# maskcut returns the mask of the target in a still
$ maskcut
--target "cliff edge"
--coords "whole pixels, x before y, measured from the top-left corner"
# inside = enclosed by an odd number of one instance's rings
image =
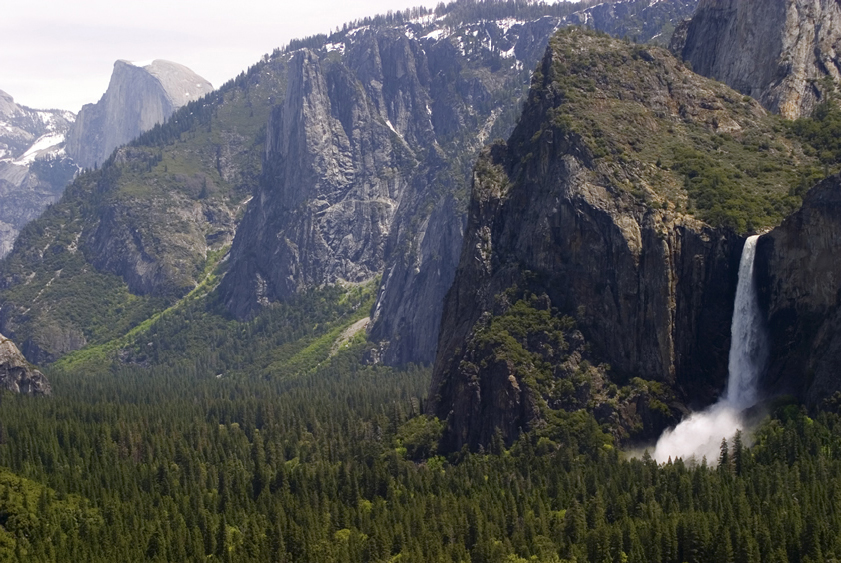
[[[42,396],[51,394],[51,388],[50,384],[44,375],[30,364],[26,360],[15,344],[0,334],[0,387],[19,393]]]

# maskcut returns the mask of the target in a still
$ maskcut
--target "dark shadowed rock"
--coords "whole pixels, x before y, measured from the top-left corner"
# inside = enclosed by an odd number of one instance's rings
[[[651,438],[687,406],[709,404],[725,385],[738,262],[744,238],[728,228],[714,228],[692,216],[682,204],[681,186],[688,185],[665,160],[725,126],[736,135],[761,129],[772,135],[773,122],[756,103],[746,102],[728,88],[690,72],[662,49],[641,48],[578,31],[557,33],[536,73],[521,119],[509,141],[486,150],[476,166],[469,217],[455,281],[446,298],[430,394],[430,413],[448,421],[442,445],[449,451],[486,446],[498,430],[509,444],[523,430],[544,424],[544,409],[591,409],[599,419],[619,429],[640,423]],[[540,318],[541,310],[573,318],[586,345],[578,345],[566,330],[567,353],[559,357],[539,337],[545,330],[512,314],[529,298],[535,303],[523,319]],[[653,388],[669,389],[674,395],[653,401],[632,395],[620,400],[605,396],[610,381],[621,386],[637,377],[658,382]],[[569,370],[557,367],[572,362]]]
[[[443,299],[455,273],[465,220],[467,192],[472,164],[481,147],[495,138],[511,133],[530,72],[545,50],[550,35],[560,27],[584,22],[601,30],[631,33],[646,41],[692,12],[696,0],[672,0],[653,4],[648,0],[635,0],[597,13],[539,17],[529,20],[483,18],[453,26],[438,20],[350,30],[334,35],[325,48],[296,53],[286,99],[269,122],[264,174],[231,250],[231,267],[221,287],[229,310],[244,319],[269,303],[322,284],[362,281],[383,275],[369,336],[378,343],[377,360],[390,364],[429,363],[434,359]]]
[[[762,304],[767,309],[771,343],[769,369],[762,386],[768,394],[789,393],[812,404],[817,404],[841,389],[841,269],[838,253],[841,246],[841,177],[836,175],[823,181],[806,194],[802,208],[784,221],[782,225],[760,238],[757,246],[756,269]]]
[[[79,274],[95,277],[115,301],[103,299],[100,304],[126,302],[133,307],[170,303],[200,284],[237,232],[220,290],[232,313],[243,319],[266,305],[322,284],[364,281],[383,276],[370,334],[377,342],[376,361],[430,363],[434,358],[443,297],[454,276],[466,215],[471,169],[481,148],[493,139],[510,135],[531,73],[555,28],[570,24],[571,5],[531,5],[525,13],[514,5],[488,7],[465,1],[450,6],[447,17],[430,15],[412,20],[378,18],[374,22],[305,41],[270,56],[212,94],[178,111],[174,117],[108,157],[102,131],[121,128],[132,119],[109,119],[110,106],[122,104],[138,123],[146,119],[134,99],[160,90],[167,81],[149,72],[156,66],[116,64],[113,86],[97,107],[88,107],[77,129],[92,132],[87,146],[101,157],[99,170],[80,176],[53,211],[21,235],[20,244],[0,270],[0,327],[36,357],[51,361],[82,344],[95,344],[120,327],[119,306],[72,318],[64,312],[86,310],[81,292],[70,290]],[[613,14],[663,12],[666,20],[692,2],[633,0]],[[613,15],[600,13],[596,27],[611,26]],[[121,283],[140,300],[115,296]],[[170,102],[158,99],[156,108],[165,108]],[[119,276],[108,281],[99,274]]]
[[[464,221],[463,187],[473,158],[492,133],[510,130],[515,113],[504,110],[520,96],[528,73],[516,53],[521,36],[523,52],[531,53],[535,43],[544,45],[559,21],[548,17],[547,21],[521,23],[501,34],[495,22],[470,25],[446,38],[416,38],[411,30],[360,30],[344,41],[342,58],[334,52],[304,50],[293,55],[285,101],[274,111],[268,127],[263,179],[243,220],[231,252],[231,266],[221,288],[231,312],[243,319],[271,302],[286,299],[308,288],[334,283],[358,283],[384,275],[371,332],[373,339],[383,343],[381,360],[391,364],[432,362],[443,298],[455,271]],[[502,41],[509,41],[512,53],[491,71],[488,45],[458,48],[461,41],[486,27]]]

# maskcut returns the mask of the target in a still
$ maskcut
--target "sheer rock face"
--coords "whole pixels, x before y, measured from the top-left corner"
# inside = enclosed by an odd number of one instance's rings
[[[381,62],[373,57],[379,76],[360,83],[346,66],[323,63],[311,51],[303,51],[292,60],[285,103],[274,111],[268,127],[265,164],[265,180],[250,206],[232,251],[232,270],[227,279],[234,288],[250,287],[251,292],[230,292],[228,300],[232,310],[244,317],[252,306],[289,297],[306,288],[336,282],[365,282],[382,270],[385,244],[400,195],[405,191],[407,180],[400,158],[415,160],[405,145],[399,126],[409,138],[429,136],[431,126],[428,114],[421,128],[411,114],[427,106],[429,100],[411,79],[418,79],[413,67],[407,82],[408,92],[397,90],[385,102]],[[398,64],[414,66],[414,61],[403,58]]]
[[[21,393],[33,395],[50,395],[51,387],[45,376],[26,361],[24,357],[12,341],[0,335],[0,388],[4,388],[16,393]]]
[[[761,237],[757,246],[756,269],[762,304],[767,308],[769,332],[771,340],[771,358],[763,386],[768,394],[788,393],[815,405],[841,389],[841,306],[841,262],[838,258],[838,250],[841,246],[841,177],[836,175],[823,181],[807,193],[802,208],[769,233]]]
[[[841,77],[841,61],[838,53],[841,46],[841,5],[835,0],[700,0],[695,16],[675,33],[671,50],[691,63],[694,72],[722,81],[742,93],[754,97],[768,109],[790,119],[809,115],[826,94],[822,79],[828,77],[837,82]]]
[[[459,52],[455,38],[415,39],[405,30],[363,30],[347,40],[342,58],[315,51],[297,52],[292,60],[285,102],[274,111],[268,127],[263,179],[238,231],[231,253],[231,266],[221,289],[231,312],[243,319],[272,301],[287,299],[305,289],[331,283],[359,283],[384,275],[371,329],[372,339],[383,343],[383,361],[391,364],[430,363],[434,357],[443,298],[455,272],[464,222],[464,204],[459,204],[457,192],[469,170],[469,164],[492,132],[510,130],[512,116],[502,116],[503,108],[518,99],[527,71],[515,54],[494,72],[469,59],[478,54]],[[559,20],[546,18],[517,25],[503,34],[494,22],[477,24],[505,48],[530,53],[536,43],[544,45]]]
[[[480,148],[495,138],[508,136],[517,118],[529,76],[555,29],[572,22],[549,16],[526,20],[466,16],[459,7],[447,19],[431,15],[408,21],[381,22],[332,34],[327,44],[305,51],[281,51],[200,103],[182,110],[184,117],[139,144],[115,151],[112,163],[82,177],[58,207],[47,234],[29,237],[0,281],[5,289],[21,284],[47,285],[55,274],[34,268],[46,261],[44,248],[78,250],[88,266],[120,276],[132,293],[168,299],[180,297],[198,284],[208,262],[235,237],[221,291],[232,313],[247,318],[268,303],[323,284],[383,277],[370,336],[381,345],[381,360],[391,364],[433,362],[443,299],[455,273],[465,221],[471,169]],[[28,357],[51,361],[95,336],[47,299],[32,303],[14,296],[0,310],[0,328],[21,342]],[[114,106],[121,104],[141,122],[132,92],[160,91],[147,66],[141,68],[118,62],[110,92],[83,113],[70,152],[80,149],[82,140],[92,151],[86,166],[109,159],[108,149],[102,149],[106,126]],[[627,4],[671,13],[683,0],[633,0]],[[75,222],[63,220],[72,209],[82,209],[86,216]],[[183,134],[174,143],[167,140],[174,129]],[[594,25],[610,24],[610,13]],[[64,283],[58,278],[51,287],[54,292]],[[75,299],[69,293],[55,299]]]
[[[169,61],[157,60],[143,66],[120,60],[115,63],[108,89],[97,104],[88,104],[83,107],[68,135],[66,151],[82,167],[92,168],[107,159],[115,148],[126,143],[165,120],[178,108],[213,91],[211,84],[186,67]]]
[[[567,22],[574,25],[581,25],[605,32],[616,37],[633,39],[639,42],[648,42],[664,46],[669,44],[672,35],[666,30],[674,29],[674,24],[681,21],[688,14],[692,14],[698,4],[698,0],[673,0],[668,2],[656,1],[642,2],[636,1],[614,2],[602,2],[566,17]]]
[[[574,318],[588,344],[590,360],[610,364],[610,372],[622,382],[636,376],[660,381],[685,404],[710,402],[726,383],[731,317],[743,238],[725,230],[717,230],[683,213],[641,203],[609,178],[623,176],[615,161],[595,161],[581,136],[563,125],[553,125],[552,116],[568,94],[554,91],[552,75],[556,66],[551,49],[540,67],[519,123],[507,145],[497,144],[483,154],[476,167],[468,222],[454,284],[447,294],[431,388],[429,413],[448,421],[441,446],[448,452],[488,445],[498,430],[509,444],[519,432],[541,423],[535,406],[546,399],[536,395],[526,378],[499,361],[498,350],[481,353],[482,332],[504,311],[507,292],[516,287],[528,294],[548,296],[548,307]],[[704,93],[710,82],[699,78],[685,92],[640,73],[622,92],[643,92],[653,114],[678,104],[686,115],[703,114]],[[675,66],[677,61],[649,53],[652,69]],[[597,90],[593,98],[604,99],[612,94]],[[559,52],[570,45],[559,43]]]

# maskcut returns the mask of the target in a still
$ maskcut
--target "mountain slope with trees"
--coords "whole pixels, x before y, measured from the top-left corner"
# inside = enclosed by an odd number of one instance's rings
[[[169,121],[144,134],[71,185],[61,202],[24,230],[14,254],[0,266],[0,330],[18,343],[31,362],[46,363],[89,344],[98,346],[125,333],[194,290],[224,256],[244,216],[245,229],[231,255],[232,273],[222,290],[231,311],[241,319],[266,304],[304,289],[340,281],[357,282],[384,275],[371,332],[384,344],[377,354],[388,363],[432,362],[443,297],[453,278],[461,240],[471,166],[482,145],[512,128],[531,72],[553,30],[593,2],[545,5],[528,1],[500,2],[453,2],[432,12],[421,9],[365,19],[335,33],[298,40],[275,52],[217,91],[178,110]],[[327,196],[325,179],[302,175],[315,184],[304,202],[281,202],[273,195],[284,154],[280,147],[306,141],[306,135],[286,138],[271,109],[285,104],[289,67],[306,51],[310,53],[306,69],[318,70],[332,89],[326,96],[331,135],[351,147],[338,168],[345,179]],[[283,228],[289,249],[301,248],[301,258],[293,273],[283,272],[289,253],[265,251],[257,261],[249,257],[257,239],[277,234],[284,213],[294,213],[298,204],[310,207],[307,217],[321,225],[311,244],[295,237],[307,230],[295,222]],[[686,2],[658,2],[649,9],[675,18],[691,8]],[[370,209],[370,229],[360,229],[350,218],[357,203]],[[309,96],[288,101],[287,116]],[[267,139],[276,145],[263,164]],[[90,287],[102,298],[89,304]]]

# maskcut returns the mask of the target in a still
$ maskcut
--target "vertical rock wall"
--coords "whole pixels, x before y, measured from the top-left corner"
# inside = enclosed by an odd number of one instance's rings
[[[838,54],[841,47],[841,5],[835,0],[700,0],[697,10],[691,21],[675,34],[672,51],[691,63],[694,72],[721,81],[744,94],[754,97],[768,109],[790,119],[810,115],[815,107],[828,93],[823,81],[826,77],[836,82],[841,78],[841,61]]]

